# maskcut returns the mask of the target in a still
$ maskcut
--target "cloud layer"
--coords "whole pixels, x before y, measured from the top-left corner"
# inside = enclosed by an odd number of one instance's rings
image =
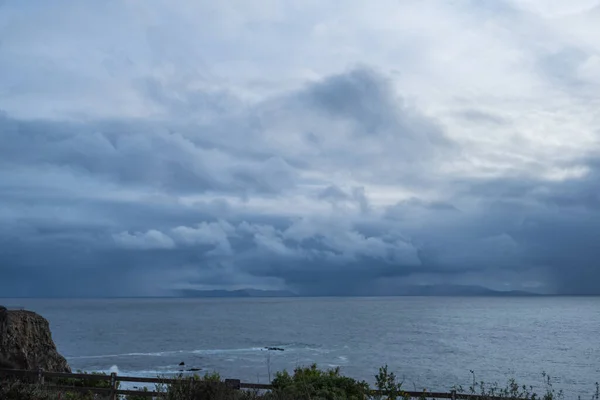
[[[167,295],[184,288],[284,288],[311,295],[393,294],[401,285],[422,283],[477,284],[497,289],[522,289],[565,294],[600,294],[600,245],[600,163],[599,159],[600,85],[599,5],[591,2],[506,1],[493,4],[385,1],[367,9],[362,2],[255,3],[251,8],[242,2],[112,2],[47,6],[8,0],[0,5],[0,218],[0,294],[4,296]]]

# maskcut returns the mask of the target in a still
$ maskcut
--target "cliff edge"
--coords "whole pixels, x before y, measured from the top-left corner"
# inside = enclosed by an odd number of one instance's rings
[[[18,369],[34,370],[41,368],[46,371],[59,372],[72,372],[65,358],[59,354],[52,338],[48,320],[33,312],[24,310],[8,310],[0,305],[0,364],[7,366],[12,366]]]

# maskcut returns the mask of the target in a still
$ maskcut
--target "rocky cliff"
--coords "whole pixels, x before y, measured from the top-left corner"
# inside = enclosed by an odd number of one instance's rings
[[[34,312],[22,310],[8,310],[0,305],[0,361],[5,365],[11,365],[19,369],[33,370],[41,368],[47,371],[60,372],[72,372],[65,358],[59,354],[52,338],[48,321]]]

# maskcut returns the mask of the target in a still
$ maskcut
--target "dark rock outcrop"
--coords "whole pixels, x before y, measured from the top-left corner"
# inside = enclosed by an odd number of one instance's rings
[[[0,369],[17,369],[17,366],[13,363],[0,356]]]
[[[265,347],[266,350],[271,351],[284,351],[284,349],[283,348],[275,347]]]
[[[35,370],[42,367],[45,371],[60,372],[72,372],[65,358],[58,353],[52,338],[48,321],[34,312],[22,310],[8,310],[0,305],[0,356],[1,364],[19,369]]]

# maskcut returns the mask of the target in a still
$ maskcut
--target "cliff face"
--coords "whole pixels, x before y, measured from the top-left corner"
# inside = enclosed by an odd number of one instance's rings
[[[71,372],[65,358],[58,353],[52,338],[48,321],[34,312],[21,310],[8,310],[0,305],[0,359],[4,365],[12,365],[19,369],[33,370],[41,368],[47,371],[58,372]]]

